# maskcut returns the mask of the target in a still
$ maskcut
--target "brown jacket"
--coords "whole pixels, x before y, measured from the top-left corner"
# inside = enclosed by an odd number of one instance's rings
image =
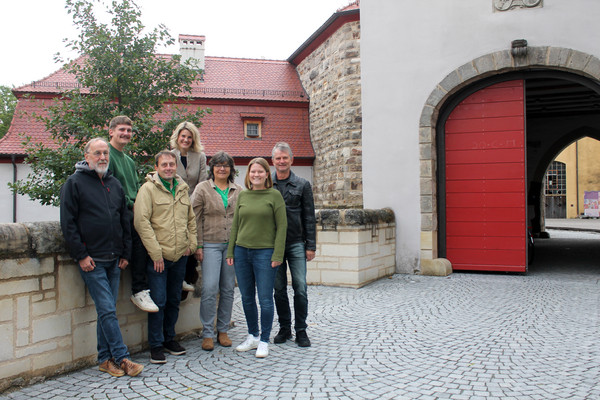
[[[184,168],[181,159],[181,153],[177,148],[172,151],[176,154],[177,160],[177,168],[176,173],[189,185],[189,195],[191,196],[192,193],[197,184],[208,179],[206,161],[206,157],[204,152],[199,153],[190,151],[187,154],[187,168]]]
[[[197,234],[198,243],[201,247],[205,242],[210,243],[225,243],[229,242],[230,231],[233,219],[236,202],[239,194],[243,189],[240,185],[229,182],[228,204],[227,209],[224,208],[223,201],[220,195],[216,190],[213,179],[199,183],[196,187],[191,197],[192,207],[196,216]]]

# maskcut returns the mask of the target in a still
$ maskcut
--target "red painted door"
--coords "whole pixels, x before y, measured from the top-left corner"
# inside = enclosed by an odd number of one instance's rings
[[[445,124],[445,176],[446,194],[445,211],[446,233],[446,257],[452,264],[454,270],[502,271],[525,272],[527,265],[526,196],[526,169],[524,99],[524,85],[522,79],[493,85],[476,92],[465,99],[452,111]]]

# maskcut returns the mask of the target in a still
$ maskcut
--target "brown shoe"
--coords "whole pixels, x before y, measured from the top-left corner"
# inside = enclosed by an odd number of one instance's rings
[[[128,375],[133,377],[139,375],[142,371],[144,367],[143,365],[133,362],[126,358],[122,360],[121,365],[121,369]]]
[[[218,335],[217,340],[220,345],[224,347],[230,347],[232,346],[232,342],[230,338],[228,336],[227,332],[219,332]]]
[[[212,338],[204,338],[202,342],[202,349],[208,351],[212,351],[214,348],[214,342]]]
[[[103,372],[106,372],[115,377],[120,377],[125,375],[125,372],[115,363],[114,359],[110,358],[112,359],[107,360],[99,365],[99,370]]]

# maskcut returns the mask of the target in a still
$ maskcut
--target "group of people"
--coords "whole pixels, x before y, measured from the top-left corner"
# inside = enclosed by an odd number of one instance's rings
[[[303,348],[311,345],[306,330],[307,308],[306,262],[314,259],[316,247],[316,225],[311,184],[292,173],[293,154],[289,145],[280,141],[272,150],[273,175],[265,158],[254,158],[248,165],[245,180],[246,191],[234,182],[236,173],[233,157],[221,150],[211,157],[207,165],[198,130],[191,122],[183,122],[174,130],[170,143],[172,149],[159,152],[155,157],[154,169],[140,186],[135,162],[123,152],[133,135],[133,123],[127,116],[117,116],[109,122],[109,141],[95,137],[84,147],[84,160],[77,163],[75,173],[68,178],[61,191],[60,213],[61,227],[71,256],[79,266],[79,271],[96,306],[99,369],[113,376],[137,376],[144,366],[132,361],[122,337],[116,313],[116,303],[121,271],[129,266],[132,271],[132,302],[148,314],[148,337],[151,364],[166,363],[165,351],[173,355],[183,355],[187,351],[174,339],[182,292],[195,277],[197,264],[202,264],[200,319],[202,326],[202,350],[211,351],[218,344],[225,347],[233,346],[229,336],[236,279],[240,292],[248,330],[247,339],[235,348],[238,352],[256,349],[256,357],[267,357],[276,305],[280,328],[273,342],[283,343],[292,338],[292,321],[287,289],[289,267],[293,288],[296,343]],[[260,308],[260,326],[256,296],[257,292]]]

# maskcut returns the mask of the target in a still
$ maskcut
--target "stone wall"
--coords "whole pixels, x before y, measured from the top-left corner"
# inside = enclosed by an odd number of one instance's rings
[[[395,271],[395,224],[394,215],[391,209],[376,210],[354,209],[347,210],[317,210],[317,250],[315,260],[308,263],[307,280],[308,284],[320,284],[334,286],[342,286],[358,288],[380,278],[392,275]]]
[[[316,157],[314,163],[314,187],[315,205],[319,208],[359,208],[363,206],[362,185],[362,126],[360,64],[360,22],[349,22],[341,27],[296,67],[303,85],[310,98],[310,134]]]
[[[0,224],[0,337],[2,341],[0,348],[0,392],[11,386],[30,383],[53,375],[96,364],[96,314],[94,305],[79,274],[77,265],[66,254],[62,235],[58,222],[39,222],[24,224]],[[392,210],[360,210],[321,210],[317,212],[317,258],[308,264],[308,283],[313,284],[354,287],[360,287],[376,279],[394,274],[395,268],[395,225]],[[130,301],[131,276],[127,269],[122,275],[117,306],[119,321],[124,339],[132,353],[147,348],[147,314],[138,310]],[[179,336],[192,334],[202,328],[198,316],[200,299],[189,296],[182,304],[176,330]]]
[[[0,392],[10,386],[34,382],[43,378],[96,363],[96,322],[97,316],[93,302],[86,289],[75,262],[65,253],[63,237],[58,222],[41,222],[25,224],[0,224],[0,337],[2,341],[0,348]],[[127,269],[122,275],[117,306],[119,321],[125,342],[132,353],[147,348],[147,314],[137,309],[129,299],[131,292],[131,276]],[[189,334],[201,327],[198,316],[199,299],[189,296],[181,305],[180,317],[176,329],[179,335]]]

